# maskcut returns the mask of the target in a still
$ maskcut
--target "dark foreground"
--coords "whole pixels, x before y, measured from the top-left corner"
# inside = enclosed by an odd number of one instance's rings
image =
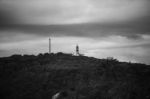
[[[23,55],[25,56],[18,55],[14,55],[10,57],[4,58],[0,58],[0,99],[51,99],[52,95],[53,95],[59,91],[64,91],[72,92],[72,96],[79,99],[150,99],[150,66],[148,65],[131,63],[119,62],[113,59],[112,60],[100,59],[82,56],[73,56],[69,54],[58,53],[56,54],[39,54],[38,56],[30,55]]]

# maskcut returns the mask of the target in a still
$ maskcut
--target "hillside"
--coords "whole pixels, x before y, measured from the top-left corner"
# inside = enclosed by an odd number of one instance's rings
[[[70,91],[70,89],[74,89],[74,94],[80,99],[150,99],[150,66],[144,64],[132,63],[120,62],[116,60],[98,59],[92,57],[80,56],[74,56],[70,54],[65,54],[60,52],[55,54],[40,54],[36,56],[32,55],[15,55],[8,57],[0,58],[0,98],[3,99],[51,99],[52,95],[59,91],[64,90]]]

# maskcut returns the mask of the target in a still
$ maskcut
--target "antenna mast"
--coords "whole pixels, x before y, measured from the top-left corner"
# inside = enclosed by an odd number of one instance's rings
[[[51,38],[49,38],[49,55],[51,52]]]

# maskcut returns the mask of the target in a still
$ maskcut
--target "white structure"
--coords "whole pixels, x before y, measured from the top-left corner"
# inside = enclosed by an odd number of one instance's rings
[[[80,55],[79,51],[79,47],[80,46],[76,45],[76,55],[79,56]]]

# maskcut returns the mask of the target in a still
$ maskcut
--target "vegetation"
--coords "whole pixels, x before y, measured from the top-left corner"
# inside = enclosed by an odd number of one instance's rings
[[[132,63],[120,62],[115,59],[97,59],[92,57],[80,56],[74,56],[70,54],[65,54],[60,52],[55,54],[40,54],[36,56],[32,55],[15,55],[8,57],[0,58],[0,97],[4,99],[51,99],[52,95],[61,90],[68,90],[74,87],[75,91],[75,95],[77,95],[79,99],[150,99],[150,66],[148,65],[136,63]]]

